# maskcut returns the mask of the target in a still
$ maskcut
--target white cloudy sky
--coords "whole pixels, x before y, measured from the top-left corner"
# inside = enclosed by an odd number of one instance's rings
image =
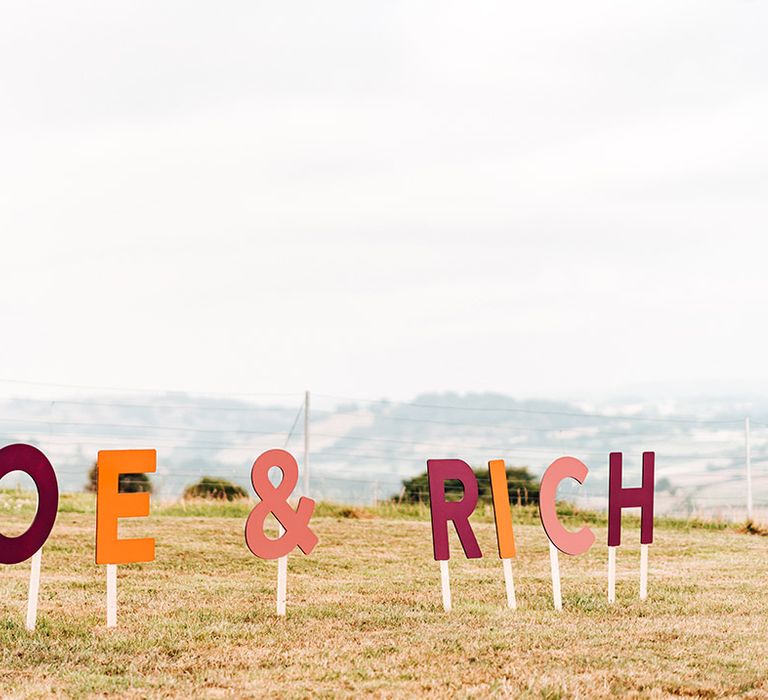
[[[496,390],[527,396],[609,392],[619,387],[764,383],[768,377],[768,278],[768,3],[763,0],[494,2],[32,2],[27,0],[0,5],[0,329],[0,377],[55,382],[233,392],[314,390],[353,396],[407,397],[425,389]]]

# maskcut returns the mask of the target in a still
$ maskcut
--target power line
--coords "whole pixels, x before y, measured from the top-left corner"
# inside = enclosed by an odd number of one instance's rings
[[[122,439],[106,436],[84,436],[78,439],[76,433],[64,434],[42,435],[36,439],[41,444],[50,443],[59,445],[74,446],[91,445],[97,447],[107,444],[115,446],[125,446],[129,443],[140,443],[146,446],[150,441],[152,446],[160,448],[168,448],[172,450],[202,450],[225,451],[244,451],[257,452],[266,450],[274,446],[274,440],[264,445],[234,445],[230,443],[198,442],[187,443],[180,445],[174,442],[160,442],[157,437],[148,438],[128,436]],[[71,436],[61,440],[65,435]],[[9,436],[14,440],[16,436]]]
[[[275,397],[300,396],[300,392],[281,393],[257,392],[232,392],[228,393],[179,390],[169,389],[151,389],[131,387],[118,387],[72,384],[54,383],[0,378],[0,383],[32,386],[99,391],[105,391],[164,394],[183,394],[214,397],[239,396],[270,396]]]
[[[668,423],[730,424],[741,423],[742,419],[730,419],[714,420],[695,418],[658,418],[611,414],[603,414],[554,410],[532,409],[501,407],[456,406],[407,402],[389,401],[381,399],[363,399],[322,394],[316,395],[337,400],[370,403],[379,403],[431,409],[448,410],[459,410],[489,412],[505,412],[542,415],[555,415],[575,417],[586,417],[613,420],[623,420]]]
[[[300,418],[304,410],[304,404],[301,404],[296,414],[295,418],[286,438],[284,445],[284,448],[287,447]]]
[[[17,419],[13,419],[0,417],[0,422],[13,423],[54,426],[64,426],[95,427],[118,429],[147,430],[167,430],[198,433],[217,433],[228,434],[235,433],[265,435],[278,435],[282,433],[282,430],[265,431],[260,431],[241,429],[214,429],[192,428],[181,426],[143,425],[131,424],[89,423],[70,421],[48,421]]]
[[[697,417],[656,418],[652,417],[557,410],[498,407],[462,406],[414,402],[392,401],[377,399],[355,398],[324,394],[316,395],[336,400],[366,403],[396,405],[430,409],[515,413],[538,415],[556,415],[582,418],[587,417],[608,420],[624,420],[666,423],[731,424],[740,423],[742,419],[704,419]],[[227,393],[166,389],[106,386],[60,383],[0,378],[0,383],[6,384],[97,391],[107,391],[154,394],[182,394],[225,398],[233,396],[288,397],[301,395],[300,392],[231,392]]]
[[[365,443],[385,443],[393,445],[392,450],[400,450],[409,447],[422,449],[449,448],[454,451],[467,450],[484,450],[496,452],[535,455],[562,451],[591,456],[604,456],[607,448],[599,450],[585,448],[581,446],[556,444],[548,445],[533,445],[520,443],[502,446],[477,445],[452,442],[431,442],[355,436],[341,434],[315,433],[321,437],[338,438],[340,442],[347,440]],[[278,437],[282,431],[261,431],[230,429],[205,429],[165,426],[38,421],[0,418],[0,422],[14,422],[22,425],[35,424],[46,426],[102,427],[150,431],[159,430],[236,435],[257,435]],[[159,436],[145,435],[130,435],[123,438],[111,437],[107,435],[74,433],[58,430],[54,433],[39,435],[38,440],[51,441],[64,435],[71,435],[74,439],[65,441],[64,444],[98,444],[106,440],[124,443],[128,441],[151,441],[155,444]],[[181,445],[165,442],[163,446],[179,449],[192,448],[230,450],[264,449],[260,447],[241,446],[217,442],[198,442]],[[690,454],[665,454],[665,460],[702,460],[725,459],[733,461],[737,456],[729,452]],[[320,458],[331,453],[342,454],[343,445],[337,444],[316,453]],[[386,450],[378,453],[389,459],[402,459],[409,455],[394,454]],[[763,463],[768,457],[755,458],[756,463]],[[27,432],[19,429],[15,435]],[[346,451],[351,456],[358,454]]]
[[[290,406],[216,406],[208,404],[140,404],[115,402],[81,401],[62,399],[43,399],[20,397],[13,397],[2,400],[9,403],[18,402],[27,402],[44,404],[52,408],[58,405],[73,405],[107,407],[124,408],[183,410],[195,408],[213,411],[226,411],[251,413],[265,411],[277,411],[284,412],[290,410]]]
[[[513,450],[517,447],[523,451],[527,449],[551,452],[555,450],[564,450],[586,455],[599,456],[605,455],[605,450],[596,451],[586,450],[581,447],[560,445],[533,447],[519,444],[503,446],[473,445],[442,442],[437,443],[433,442],[402,440],[388,438],[360,437],[327,433],[312,433],[321,437],[333,437],[347,440],[380,442],[441,448],[450,447],[457,449],[473,449],[495,451],[508,451]],[[698,455],[677,455],[676,457],[706,458],[706,456]],[[644,436],[638,436],[638,440],[644,440]]]
[[[382,419],[410,423],[421,423],[451,426],[499,430],[517,430],[544,433],[551,433],[582,429],[589,426],[566,426],[538,427],[524,426],[517,424],[498,424],[472,423],[456,421],[444,421],[387,415],[378,413],[374,415],[376,420]],[[595,426],[595,430],[599,430],[599,435],[623,436],[627,437],[636,436],[638,433],[605,431]],[[333,411],[327,410],[321,412],[330,416],[339,415],[354,415],[362,409],[348,410],[341,410]],[[654,433],[642,435],[660,438],[685,437],[682,433]]]

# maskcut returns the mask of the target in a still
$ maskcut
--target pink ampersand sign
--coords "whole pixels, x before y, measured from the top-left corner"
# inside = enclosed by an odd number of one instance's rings
[[[262,501],[249,514],[245,527],[245,538],[247,546],[254,555],[266,559],[275,559],[287,555],[297,546],[306,554],[310,554],[318,542],[318,538],[308,526],[315,504],[314,500],[301,496],[295,511],[287,501],[298,482],[298,466],[294,457],[287,451],[280,449],[273,449],[265,452],[254,462],[251,473],[251,481],[255,491]],[[267,537],[264,531],[265,519],[271,512],[284,529],[283,534],[274,539]],[[274,486],[269,479],[269,472],[274,466],[282,471],[282,480],[278,486]]]

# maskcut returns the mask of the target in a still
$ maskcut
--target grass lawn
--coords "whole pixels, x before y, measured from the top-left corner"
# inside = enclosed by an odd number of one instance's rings
[[[618,562],[617,603],[607,605],[605,528],[599,517],[593,517],[598,543],[586,554],[576,558],[560,555],[564,610],[558,614],[552,607],[547,540],[531,509],[513,508],[518,555],[514,565],[519,610],[508,611],[490,512],[480,512],[474,525],[485,559],[465,561],[454,537],[451,570],[454,610],[446,615],[441,606],[439,567],[432,559],[431,536],[425,508],[346,509],[320,505],[312,524],[321,542],[309,558],[298,552],[289,559],[287,618],[275,616],[276,563],[253,558],[242,540],[248,505],[157,506],[149,519],[122,522],[120,535],[155,536],[157,557],[154,563],[119,567],[118,628],[105,629],[105,568],[94,565],[94,510],[92,496],[63,496],[57,523],[44,549],[38,627],[33,634],[24,629],[29,562],[0,569],[0,694],[4,697],[119,695],[127,697],[320,696],[596,697],[613,696],[768,697],[768,539],[723,526],[709,527],[659,521],[650,554],[649,601],[638,601],[639,533],[634,520],[625,527]],[[5,493],[0,494],[0,527],[6,536],[25,530],[34,506],[29,496]]]

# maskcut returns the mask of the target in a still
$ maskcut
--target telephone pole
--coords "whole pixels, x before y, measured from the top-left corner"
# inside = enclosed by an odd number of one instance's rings
[[[748,416],[745,420],[745,448],[746,470],[747,504],[747,520],[751,522],[753,515],[752,490],[751,450],[750,437],[750,419]]]
[[[310,466],[309,462],[310,458],[309,452],[310,446],[310,421],[309,417],[310,403],[310,393],[308,389],[305,392],[304,417],[304,469],[303,490],[305,496],[309,496],[310,480]]]

